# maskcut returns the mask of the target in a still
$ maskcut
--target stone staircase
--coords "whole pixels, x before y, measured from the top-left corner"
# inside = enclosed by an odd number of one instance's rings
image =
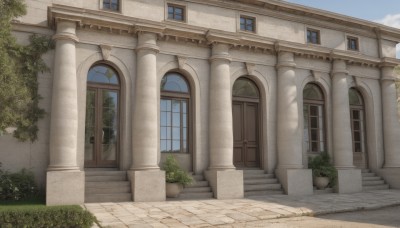
[[[98,202],[121,202],[132,201],[131,186],[130,182],[127,178],[127,171],[107,170],[85,170],[85,203]]]
[[[362,185],[363,191],[376,190],[382,190],[389,189],[389,185],[385,183],[385,182],[381,177],[376,175],[375,173],[368,169],[362,169]]]
[[[193,177],[195,181],[192,185],[188,186],[187,185],[176,199],[178,200],[187,199],[210,199],[214,197],[211,187],[209,186],[209,182],[205,180],[204,175],[193,175]]]
[[[252,196],[273,195],[280,194],[284,194],[281,184],[279,183],[274,174],[266,174],[264,170],[256,169],[243,169],[244,183],[244,196],[247,197]]]

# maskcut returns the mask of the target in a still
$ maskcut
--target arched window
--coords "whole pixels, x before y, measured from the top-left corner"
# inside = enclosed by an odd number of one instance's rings
[[[232,93],[233,97],[241,97],[256,98],[258,99],[259,98],[259,94],[257,86],[250,80],[246,78],[240,78],[236,80],[233,86],[233,90]]]
[[[190,102],[190,89],[187,81],[181,74],[173,72],[165,74],[161,81],[160,118],[160,148],[161,152],[188,153],[189,138]]]
[[[353,152],[365,152],[365,127],[364,114],[365,116],[364,102],[362,97],[358,90],[354,88],[350,88],[349,91],[349,100],[351,120],[351,124],[353,141]]]
[[[119,106],[120,86],[118,74],[112,67],[104,64],[98,64],[90,68],[87,78],[86,114],[85,127],[85,167],[115,167],[117,166],[119,142]]]
[[[324,109],[325,104],[324,100],[324,96],[320,88],[316,84],[310,83],[305,86],[303,93],[303,103],[304,125],[304,143],[306,144],[307,152],[312,153],[317,153],[325,151],[325,132],[324,127],[325,123],[324,116]]]

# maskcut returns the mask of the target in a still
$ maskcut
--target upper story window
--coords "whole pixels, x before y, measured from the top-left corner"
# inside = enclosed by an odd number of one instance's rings
[[[347,37],[347,49],[349,50],[358,51],[359,49],[359,42],[357,37],[349,37],[351,36]]]
[[[168,19],[172,20],[181,21],[185,21],[185,10],[184,6],[181,6],[172,4],[168,4]]]
[[[255,32],[256,30],[255,18],[246,16],[240,16],[240,30],[243,31]]]
[[[115,11],[119,11],[120,5],[120,4],[119,0],[103,0],[103,5],[102,9],[110,10]]]
[[[307,43],[316,44],[321,44],[320,35],[320,31],[318,30],[311,29],[307,29]]]

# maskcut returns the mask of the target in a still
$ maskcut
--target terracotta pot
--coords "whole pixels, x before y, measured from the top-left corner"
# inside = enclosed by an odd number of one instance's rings
[[[174,198],[178,197],[183,188],[183,186],[181,184],[177,183],[166,183],[166,196],[169,198]]]
[[[326,188],[328,186],[329,182],[329,178],[327,177],[315,177],[314,180],[314,184],[317,188],[318,189],[322,190]]]

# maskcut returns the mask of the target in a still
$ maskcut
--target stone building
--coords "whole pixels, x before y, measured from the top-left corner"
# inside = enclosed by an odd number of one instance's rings
[[[51,35],[57,47],[43,56],[52,72],[39,75],[39,92],[44,98],[40,104],[48,113],[39,123],[39,140],[32,144],[18,142],[9,135],[0,137],[0,159],[5,169],[16,170],[24,167],[32,169],[41,185],[46,187],[47,205],[82,203],[97,193],[98,199],[121,200],[112,190],[114,181],[122,174],[128,177],[128,190],[123,195],[134,201],[165,201],[165,175],[160,167],[167,154],[174,154],[184,168],[198,176],[204,175],[216,199],[241,198],[251,187],[246,186],[246,177],[259,175],[261,180],[275,174],[286,195],[313,195],[312,173],[307,164],[307,157],[325,151],[329,153],[338,172],[337,193],[359,192],[363,190],[362,170],[369,169],[384,179],[391,188],[400,188],[400,128],[397,115],[394,67],[400,63],[396,58],[396,46],[400,41],[400,30],[372,22],[276,0],[45,0],[28,0],[28,14],[14,21],[13,31],[19,42],[26,43],[30,34]],[[99,185],[92,182],[105,176],[111,177]]]

